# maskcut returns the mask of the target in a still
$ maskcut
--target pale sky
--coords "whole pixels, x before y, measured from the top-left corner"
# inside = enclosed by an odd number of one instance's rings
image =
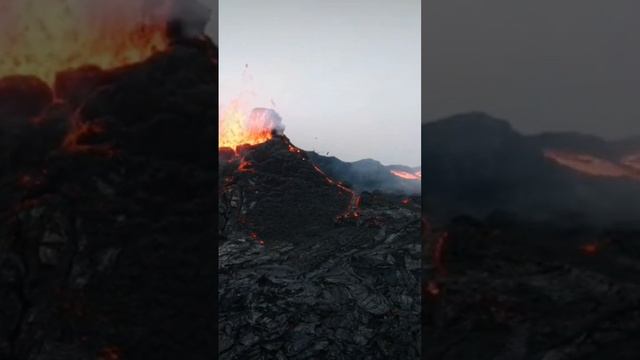
[[[219,0],[220,104],[221,108],[245,91],[255,93],[253,107],[273,107],[281,116],[286,127],[285,134],[299,147],[335,156],[348,162],[370,157],[386,164],[402,164],[415,166],[420,164],[421,83],[421,67],[420,0]]]
[[[640,0],[548,0],[526,1],[502,0],[431,0],[425,2],[423,26],[425,37],[423,104],[425,120],[432,120],[455,113],[475,110],[483,111],[508,120],[518,129],[527,133],[555,130],[569,130],[585,132],[610,138],[617,138],[640,133],[640,107],[638,103],[640,84],[640,49],[638,45]]]

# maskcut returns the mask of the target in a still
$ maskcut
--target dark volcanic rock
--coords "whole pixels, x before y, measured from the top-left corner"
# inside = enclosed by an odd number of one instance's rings
[[[56,96],[75,108],[81,106],[92,93],[98,88],[109,84],[114,79],[110,79],[114,74],[113,72],[105,71],[95,66],[87,66],[77,69],[69,70],[60,72],[56,76],[54,87]]]
[[[291,145],[285,136],[276,136],[267,143],[241,149],[238,160],[222,163],[221,171],[224,175],[220,205],[221,241],[219,247],[219,346],[221,359],[271,358],[306,359],[326,358],[349,359],[361,357],[369,359],[418,359],[420,354],[419,295],[420,250],[420,208],[399,196],[365,193],[358,196],[343,185],[326,176],[309,161],[307,154]]]
[[[51,102],[53,98],[52,92],[48,85],[40,79],[29,76],[11,76],[0,79],[0,116],[2,116],[4,121],[8,121],[15,118],[25,120],[40,114]]]
[[[83,69],[65,75],[59,84],[69,102],[49,106],[37,120],[16,130],[0,120],[2,134],[19,134],[3,145],[11,155],[2,164],[0,202],[0,359],[210,359],[215,358],[215,262],[216,246],[213,219],[215,215],[215,120],[217,116],[217,49],[204,38],[157,55],[145,62],[107,72],[106,81],[99,71]],[[36,105],[46,106],[48,96],[35,97]],[[19,95],[27,97],[36,90]]]
[[[227,180],[235,183],[223,185],[228,190],[227,195],[246,205],[241,211],[243,216],[238,217],[239,227],[249,229],[268,241],[273,240],[292,240],[299,236],[321,236],[327,228],[332,228],[336,218],[346,211],[354,194],[331,183],[330,179],[318,172],[311,162],[306,158],[306,154],[289,151],[290,142],[285,136],[275,136],[271,141],[242,150],[242,159],[239,165],[237,161],[226,165],[234,171]]]
[[[486,114],[475,112],[457,115],[436,121],[422,124],[422,161],[427,165],[423,178],[425,209],[432,216],[447,220],[461,213],[483,217],[496,210],[503,210],[517,213],[526,217],[538,219],[553,219],[565,213],[581,213],[593,222],[604,224],[614,221],[635,220],[640,212],[640,182],[636,179],[608,176],[591,176],[560,165],[544,155],[547,150],[566,151],[575,155],[585,155],[617,163],[634,154],[634,149],[640,149],[632,137],[622,142],[611,142],[597,137],[570,133],[549,133],[538,135],[523,135],[512,128],[507,121],[494,118]]]
[[[639,352],[640,308],[640,258],[637,251],[638,230],[626,232],[615,231],[611,232],[582,227],[578,228],[561,227],[548,223],[531,224],[516,222],[498,227],[485,222],[461,218],[431,235],[426,247],[423,319],[423,348],[427,359],[590,359],[612,358],[634,360]]]
[[[219,342],[221,359],[274,358],[308,359],[317,358],[351,359],[361,357],[371,359],[420,359],[419,288],[420,256],[419,232],[420,228],[419,209],[402,207],[399,202],[377,195],[378,201],[364,201],[359,210],[361,214],[360,225],[323,229],[323,234],[311,236],[302,234],[261,243],[255,239],[239,232],[230,234],[219,248],[219,297],[220,315]],[[363,198],[375,197],[364,193]]]

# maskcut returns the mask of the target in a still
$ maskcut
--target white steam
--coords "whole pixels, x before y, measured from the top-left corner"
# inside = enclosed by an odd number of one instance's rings
[[[254,108],[251,112],[248,119],[248,124],[250,129],[259,131],[263,129],[269,129],[279,135],[283,135],[285,127],[279,114],[275,110],[267,108]]]

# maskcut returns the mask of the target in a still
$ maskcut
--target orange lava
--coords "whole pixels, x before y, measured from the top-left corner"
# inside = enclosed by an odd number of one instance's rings
[[[616,178],[625,178],[629,179],[640,180],[640,169],[634,167],[635,161],[635,157],[629,157],[624,159],[619,163],[587,154],[583,154],[552,150],[546,150],[544,153],[545,157],[564,167],[566,167],[574,171],[590,176]]]
[[[78,114],[75,114],[72,120],[72,128],[66,136],[62,145],[62,149],[68,153],[83,154],[94,154],[92,155],[108,158],[112,158],[118,154],[118,151],[114,149],[110,145],[98,144],[91,144],[91,140],[104,135],[107,131],[103,123],[97,122],[83,122],[79,120]]]
[[[254,109],[251,111],[247,105],[239,99],[235,100],[223,111],[219,121],[219,148],[224,147],[235,149],[239,146],[244,145],[255,145],[263,143],[271,139],[275,130],[279,126],[274,119],[268,116],[268,109]]]
[[[336,220],[343,219],[356,219],[356,220],[360,218],[360,213],[358,210],[360,206],[361,200],[361,196],[357,195],[355,191],[345,186],[341,183],[334,180],[329,177],[316,165],[312,165],[317,172],[322,175],[329,184],[337,186],[340,189],[346,192],[350,195],[350,202],[347,209],[343,214],[338,216]]]
[[[53,85],[57,73],[87,65],[94,65],[104,69],[110,69],[142,61],[154,54],[168,48],[169,42],[166,32],[167,23],[171,9],[171,2],[167,0],[156,0],[151,4],[144,0],[121,0],[99,1],[65,0],[3,0],[0,4],[0,30],[3,34],[0,38],[0,78],[10,75],[33,75]]]
[[[421,171],[418,171],[414,173],[407,172],[405,171],[391,170],[390,172],[394,175],[403,179],[408,180],[419,181],[421,178]]]
[[[255,171],[251,168],[252,164],[251,162],[243,159],[238,168],[239,173],[240,172],[253,172]]]
[[[290,144],[288,146],[288,150],[289,152],[297,154],[301,154],[303,152],[300,149]]]

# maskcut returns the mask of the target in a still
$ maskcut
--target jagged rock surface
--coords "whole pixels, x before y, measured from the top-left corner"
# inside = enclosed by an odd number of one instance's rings
[[[427,359],[492,359],[547,360],[582,359],[592,360],[610,358],[629,360],[637,358],[639,352],[640,308],[640,253],[637,241],[640,231],[599,231],[583,227],[558,227],[554,224],[503,223],[498,225],[465,218],[454,221],[430,236],[425,252],[423,349]]]
[[[251,160],[250,171],[228,171],[228,181],[223,187],[228,194],[242,192],[249,183],[254,192],[252,196],[236,197],[227,195],[228,203],[221,202],[222,212],[242,215],[251,221],[238,221],[239,215],[232,215],[219,246],[219,350],[221,359],[310,359],[323,358],[346,359],[419,359],[420,341],[420,218],[419,197],[402,204],[402,197],[380,194],[363,193],[355,214],[344,214],[349,208],[351,193],[333,184],[310,164],[304,152],[288,151],[286,139],[276,139],[253,150],[253,155],[243,157]],[[268,210],[279,215],[272,220],[256,225]],[[268,201],[292,191],[297,195],[277,202]],[[275,181],[283,186],[269,187]]]
[[[2,160],[0,173],[0,359],[196,359],[215,358],[215,225],[216,200],[212,193],[216,185],[214,128],[217,115],[217,49],[205,39],[177,43],[169,52],[159,54],[144,62],[115,70],[81,69],[66,74],[70,79],[57,102],[49,103],[37,82],[28,78],[23,91],[32,91],[44,105],[43,113],[35,119],[27,117],[21,107],[14,104],[0,112],[11,121],[0,121]],[[28,105],[35,100],[18,99]]]

